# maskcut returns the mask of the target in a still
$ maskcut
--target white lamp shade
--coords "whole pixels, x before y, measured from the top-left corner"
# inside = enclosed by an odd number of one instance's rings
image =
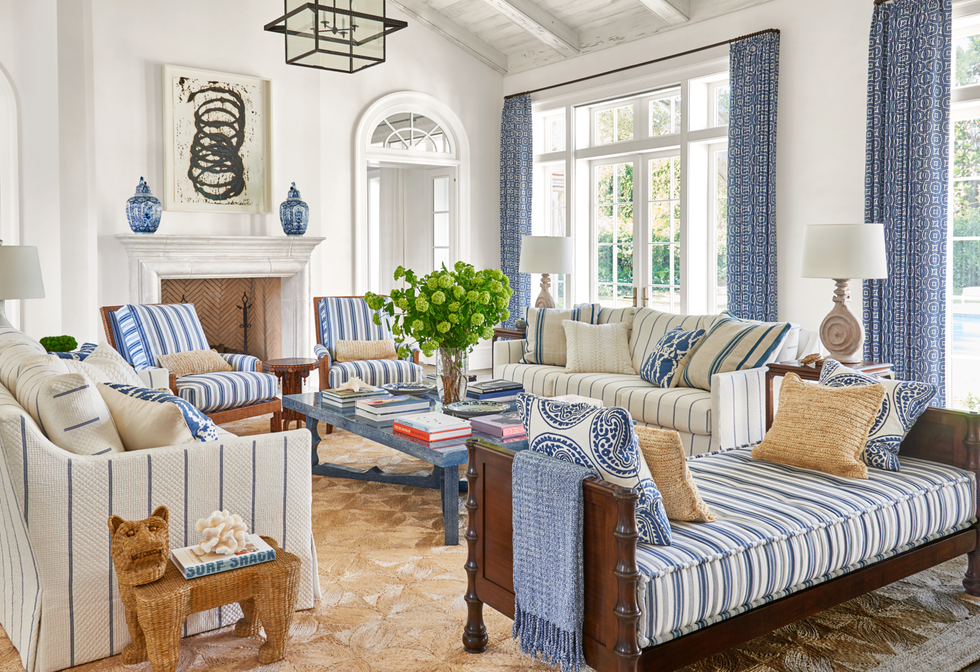
[[[571,237],[523,236],[522,241],[519,272],[530,273],[566,274],[573,272],[573,254],[572,241]]]
[[[37,248],[32,246],[8,246],[0,245],[0,300],[13,299],[41,298],[45,296]]]
[[[801,272],[802,277],[841,279],[882,279],[888,277],[883,224],[825,224],[805,226],[804,231],[802,267]]]

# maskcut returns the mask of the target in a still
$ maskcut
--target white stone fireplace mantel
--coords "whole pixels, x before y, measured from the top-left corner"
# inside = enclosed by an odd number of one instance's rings
[[[175,236],[148,234],[119,234],[114,237],[123,245],[129,256],[129,296],[132,303],[148,304],[161,302],[161,279],[179,279],[233,277],[281,277],[282,357],[312,357],[313,331],[310,261],[312,251],[325,239],[321,237],[279,236]]]

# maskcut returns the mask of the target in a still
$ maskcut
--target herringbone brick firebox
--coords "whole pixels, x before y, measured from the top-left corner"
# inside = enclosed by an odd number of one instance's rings
[[[161,303],[194,303],[206,336],[212,347],[222,352],[245,352],[242,305],[246,294],[250,305],[247,354],[255,356],[264,361],[281,357],[282,346],[281,327],[281,282],[279,277],[243,278],[161,279]]]

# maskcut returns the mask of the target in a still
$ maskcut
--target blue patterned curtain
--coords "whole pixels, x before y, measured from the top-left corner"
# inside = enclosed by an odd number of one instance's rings
[[[889,278],[865,282],[864,325],[866,332],[865,359],[893,364],[898,378],[934,383],[941,391],[932,403],[944,405],[945,375],[947,215],[949,156],[951,63],[951,0],[900,0],[875,7],[870,39],[865,222],[884,222]]]
[[[530,275],[518,272],[522,237],[532,233],[532,172],[533,164],[532,141],[532,113],[530,95],[524,95],[505,99],[501,125],[500,200],[500,235],[501,269],[507,276],[514,292],[509,305],[510,319],[503,324],[512,327],[516,318],[523,318],[530,303]]]
[[[739,318],[774,321],[777,315],[777,265],[775,201],[776,123],[779,62],[779,33],[770,32],[733,42],[730,51],[730,108],[728,162],[727,290],[729,311]]]

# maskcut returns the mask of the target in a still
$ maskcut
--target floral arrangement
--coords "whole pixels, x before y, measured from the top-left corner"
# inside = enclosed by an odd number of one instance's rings
[[[390,298],[369,293],[365,297],[369,307],[388,316],[394,338],[399,345],[399,356],[408,357],[409,350],[405,343],[410,338],[417,342],[418,346],[428,358],[439,351],[440,375],[445,383],[444,390],[462,388],[462,393],[452,396],[465,396],[465,377],[462,370],[465,357],[481,339],[492,338],[494,325],[509,318],[508,305],[512,294],[507,277],[498,269],[476,271],[472,265],[457,261],[452,271],[444,267],[422,277],[399,266],[394,273],[394,280],[404,279],[408,287],[392,290]],[[380,314],[374,316],[375,324],[380,324]],[[444,400],[450,397],[444,391]]]

